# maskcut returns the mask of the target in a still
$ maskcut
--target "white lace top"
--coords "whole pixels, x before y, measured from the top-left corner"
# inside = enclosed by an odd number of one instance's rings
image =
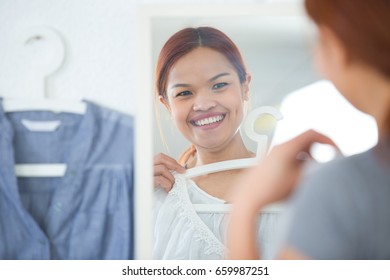
[[[223,259],[226,252],[226,246],[225,248],[228,215],[219,213],[196,213],[192,204],[197,203],[201,204],[220,203],[222,204],[226,202],[210,195],[198,187],[193,180],[185,178],[183,175],[175,174],[175,184],[172,189],[168,194],[162,189],[156,189],[155,194],[154,215],[155,219],[154,230],[154,238],[153,257],[156,259]],[[273,212],[264,212],[259,215],[258,238],[262,252],[262,258],[268,259],[273,251],[274,239],[279,213]]]

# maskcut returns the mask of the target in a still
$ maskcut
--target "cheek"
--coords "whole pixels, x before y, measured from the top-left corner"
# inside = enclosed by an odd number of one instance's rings
[[[242,119],[243,119],[244,111],[245,94],[240,87],[237,90],[230,95],[229,99],[224,99],[229,102],[231,110],[233,110],[235,118],[237,122],[237,123],[241,123]]]
[[[180,122],[181,115],[179,111],[173,110],[171,112],[171,118],[176,124]]]
[[[187,117],[187,113],[184,107],[176,104],[175,103],[172,107],[171,105],[171,117],[177,127],[179,127],[185,124],[186,122]]]

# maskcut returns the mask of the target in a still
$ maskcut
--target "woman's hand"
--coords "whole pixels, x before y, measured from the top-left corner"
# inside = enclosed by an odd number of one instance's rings
[[[160,153],[154,157],[154,186],[163,188],[166,192],[170,191],[174,183],[174,177],[171,172],[175,171],[179,173],[183,173],[187,170],[182,166],[174,159],[164,154]]]
[[[293,139],[281,145],[274,147],[270,153],[259,165],[248,171],[242,182],[240,182],[241,187],[237,189],[237,202],[248,207],[257,212],[262,207],[267,204],[287,198],[294,189],[302,172],[303,162],[307,159],[311,157],[310,152],[310,148],[315,142],[332,145],[338,150],[334,142],[327,137],[313,130],[309,130]]]
[[[310,148],[312,144],[316,142],[331,145],[337,148],[333,141],[327,137],[312,130],[310,130],[283,144],[275,147],[265,159],[257,166],[247,171],[247,174],[243,174],[240,184],[236,189],[236,194],[234,197],[233,211],[231,215],[228,233],[228,237],[229,259],[259,259],[256,243],[256,220],[260,209],[270,203],[284,199],[289,196],[295,188],[302,171],[304,160],[310,157]]]

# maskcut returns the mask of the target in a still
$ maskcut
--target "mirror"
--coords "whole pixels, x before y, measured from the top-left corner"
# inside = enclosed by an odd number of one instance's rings
[[[322,132],[326,134],[334,129],[347,114],[344,105],[340,103],[339,93],[327,84],[319,81],[320,79],[313,66],[311,49],[314,38],[314,29],[304,13],[300,1],[293,3],[266,3],[254,5],[234,6],[230,5],[218,6],[150,6],[141,8],[140,27],[140,48],[142,61],[139,65],[141,74],[140,91],[145,102],[152,104],[154,97],[154,71],[157,57],[164,43],[176,32],[186,27],[210,26],[219,29],[231,38],[239,48],[252,78],[250,86],[250,110],[263,106],[273,106],[277,108],[292,109],[294,115],[285,115],[286,120],[294,120],[294,116],[305,115],[306,119],[300,118],[298,124],[305,123],[315,128],[318,123],[311,122],[313,115],[308,111],[303,112],[301,108],[322,108],[321,114],[322,122],[328,126]],[[146,108],[145,114],[150,117],[153,124],[150,133],[153,137],[153,154],[164,153],[176,159],[189,145],[188,141],[178,131],[165,108],[157,102],[156,111],[159,116],[157,121],[152,111]],[[315,93],[319,90],[323,93],[329,105],[340,105],[338,115],[330,122],[328,117],[329,113],[321,102],[314,103]],[[297,133],[296,127],[302,128],[294,121],[286,121],[283,129],[275,134],[276,142],[282,142],[292,135]],[[275,122],[266,119],[258,124],[258,130],[270,137],[274,135],[275,129]],[[256,151],[256,143],[251,142],[242,130],[241,133],[244,139],[245,144],[251,151]],[[261,233],[262,237],[271,241],[276,228]],[[222,248],[218,238],[213,237],[209,241],[214,244],[214,248]],[[266,242],[262,249],[270,251],[270,245]],[[372,128],[374,124],[369,119],[366,125]],[[310,91],[313,97],[308,99],[305,94]],[[185,215],[191,207],[181,209]],[[200,222],[205,233],[209,230]],[[364,131],[365,136],[375,134]],[[276,212],[268,211],[271,216]],[[294,93],[297,98],[290,98]],[[306,105],[312,101],[314,105]],[[300,106],[296,107],[297,99]],[[293,132],[288,128],[295,128]],[[165,227],[164,222],[159,225]],[[364,139],[368,137],[355,137]],[[340,139],[345,138],[340,134]],[[183,215],[179,211],[178,216]],[[180,243],[186,242],[180,239]],[[162,133],[162,139],[160,133],[160,128]]]

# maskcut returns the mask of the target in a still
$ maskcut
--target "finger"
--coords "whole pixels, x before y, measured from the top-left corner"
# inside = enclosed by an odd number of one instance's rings
[[[166,178],[162,176],[155,176],[154,179],[154,186],[157,187],[163,188],[166,192],[169,192],[171,190],[174,183],[174,181],[171,181]]]
[[[170,181],[173,182],[174,180],[174,176],[172,174],[165,165],[161,165],[161,164],[159,165],[155,165],[154,168],[154,176],[160,176],[164,177]]]
[[[317,143],[326,144],[330,145],[334,147],[339,151],[339,149],[332,139],[314,130],[308,130],[290,141],[293,146],[294,151],[302,151],[308,153],[306,154],[310,154],[310,147],[311,147],[313,143]]]
[[[161,154],[157,154],[154,158],[154,164],[162,164],[166,166],[169,170],[173,170],[179,172],[179,173],[183,173],[187,170],[182,166],[174,159],[164,154],[160,153]]]

